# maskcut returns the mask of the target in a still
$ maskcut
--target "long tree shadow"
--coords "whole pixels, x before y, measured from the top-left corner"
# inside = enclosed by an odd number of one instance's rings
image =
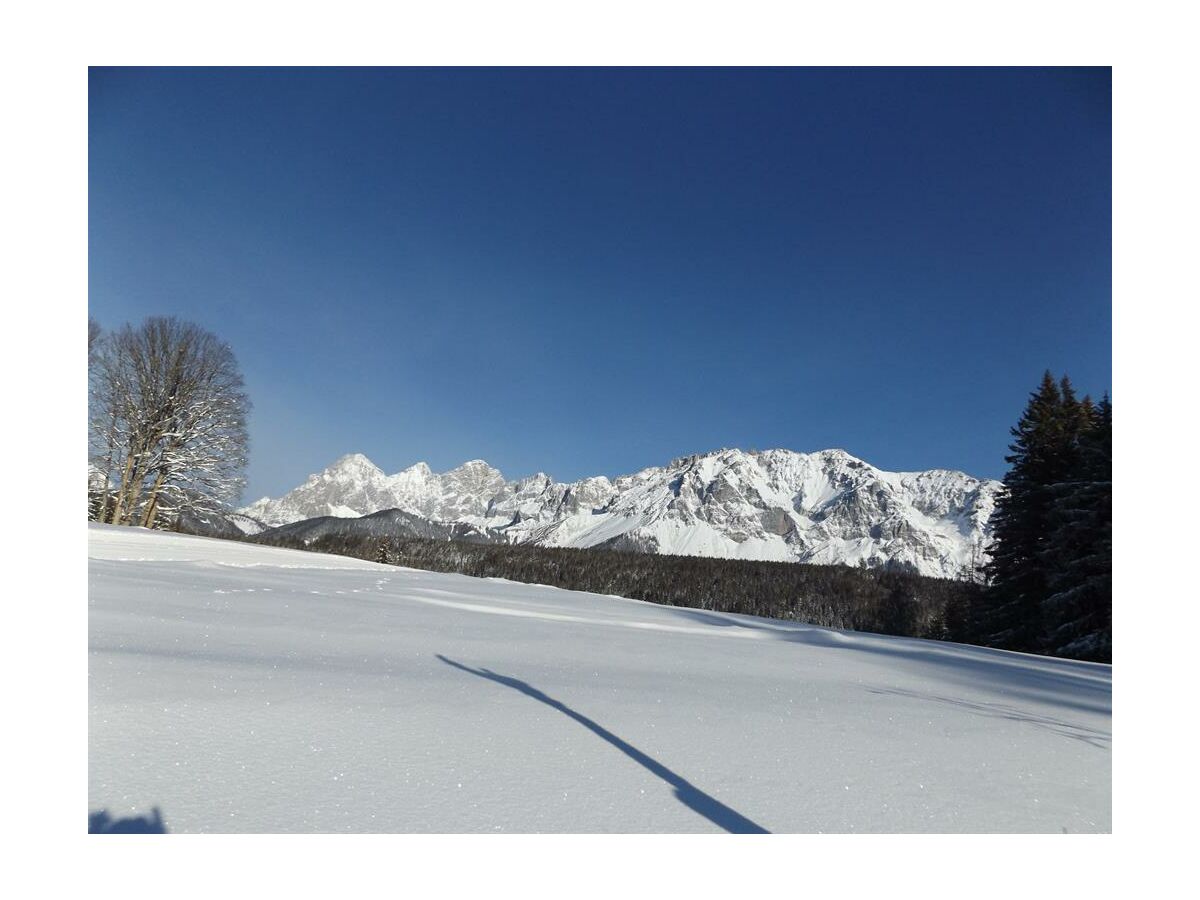
[[[497,674],[488,669],[475,669],[436,653],[437,658],[447,665],[512,688],[561,712],[602,738],[671,786],[680,802],[719,827],[730,833],[770,833],[765,829],[696,787],[671,770],[590,719],[521,680]]]

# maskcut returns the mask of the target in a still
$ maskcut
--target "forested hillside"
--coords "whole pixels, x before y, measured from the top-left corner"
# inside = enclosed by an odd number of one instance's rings
[[[973,583],[925,577],[891,570],[658,555],[614,551],[540,547],[525,545],[491,545],[403,538],[372,538],[344,534],[326,535],[308,543],[280,534],[264,534],[250,540],[275,546],[312,550],[439,572],[451,572],[480,577],[494,577],[710,611],[755,615],[860,631],[969,642],[972,638],[971,617],[981,589]]]

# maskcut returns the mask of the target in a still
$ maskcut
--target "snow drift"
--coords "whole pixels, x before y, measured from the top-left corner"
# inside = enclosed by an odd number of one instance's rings
[[[395,568],[346,558],[95,524],[89,526],[89,809],[120,819],[159,809],[166,829],[179,832],[516,832],[1107,831],[1111,828],[1111,667],[947,644],[851,633],[494,580]]]

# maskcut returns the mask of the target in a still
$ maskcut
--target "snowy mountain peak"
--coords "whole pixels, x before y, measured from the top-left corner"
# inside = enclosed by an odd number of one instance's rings
[[[562,484],[543,473],[510,481],[483,459],[470,460],[439,475],[423,462],[388,476],[361,454],[349,454],[276,501],[264,497],[242,511],[275,527],[321,516],[358,518],[390,508],[436,523],[459,524],[503,540],[554,546],[597,547],[675,554],[904,568],[928,575],[959,578],[982,563],[990,536],[989,522],[999,484],[945,469],[903,473],[882,471],[840,448],[804,453],[782,449],[756,451],[722,448],[612,479],[596,476]]]
[[[373,477],[383,474],[381,470],[364,455],[360,453],[350,453],[341,457],[326,469],[323,474],[330,477]]]
[[[464,462],[450,471],[452,472],[479,471],[485,470],[491,472],[497,471],[485,460],[481,459],[473,459]]]
[[[492,467],[484,460],[477,459],[468,461],[445,473],[442,478],[457,484],[468,485],[468,489],[492,484],[496,482],[503,483],[504,479],[500,471]]]

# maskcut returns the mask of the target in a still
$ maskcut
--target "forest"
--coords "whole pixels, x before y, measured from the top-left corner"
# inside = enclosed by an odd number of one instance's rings
[[[409,538],[382,538],[357,535],[326,535],[309,542],[277,533],[247,539],[270,545],[350,556],[382,563],[480,577],[493,577],[716,612],[745,614],[796,621],[820,626],[888,634],[967,642],[974,638],[971,622],[982,588],[970,582],[931,578],[893,570],[662,555],[594,549],[553,548],[511,544],[501,545]]]

